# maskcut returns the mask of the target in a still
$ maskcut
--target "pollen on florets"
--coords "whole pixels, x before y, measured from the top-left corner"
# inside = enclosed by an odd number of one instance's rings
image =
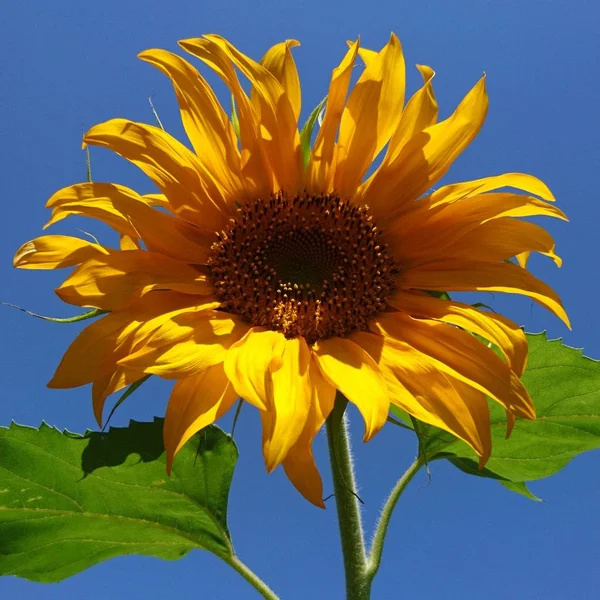
[[[336,195],[314,195],[303,193],[293,196],[280,192],[266,199],[256,199],[239,208],[237,215],[222,232],[218,233],[208,262],[215,289],[224,310],[238,314],[251,324],[282,332],[287,337],[304,336],[309,344],[323,338],[345,335],[355,330],[366,330],[368,319],[385,308],[385,298],[392,291],[398,270],[385,243],[366,206],[357,206],[342,200]]]

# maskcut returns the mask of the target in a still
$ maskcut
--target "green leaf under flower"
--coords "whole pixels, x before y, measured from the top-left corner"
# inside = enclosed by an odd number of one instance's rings
[[[428,425],[420,423],[420,440],[422,449],[429,461],[446,458],[464,472],[477,476],[497,479],[507,488],[536,500],[524,483],[547,477],[559,471],[577,455],[600,447],[600,362],[584,357],[581,351],[563,345],[560,340],[547,340],[546,334],[527,334],[529,345],[529,360],[523,380],[536,406],[537,419],[533,421],[519,419],[509,439],[505,439],[506,419],[503,409],[496,403],[490,402],[490,412],[493,449],[490,459],[482,470],[477,469],[478,457],[468,445],[446,432]]]
[[[524,496],[529,499],[538,502],[542,502],[543,500],[532,493],[527,486],[526,482],[512,482],[508,481],[500,480],[500,482],[503,486],[509,490]]]
[[[238,452],[232,439],[215,426],[207,427],[179,452],[171,477],[167,477],[162,436],[162,418],[150,423],[131,422],[128,428],[111,428],[107,433],[89,432],[83,435],[61,432],[45,424],[38,429],[13,424],[8,428],[0,428],[0,575],[13,575],[40,582],[57,582],[109,558],[127,554],[151,555],[165,559],[178,559],[194,548],[209,550],[229,562],[235,560],[226,521],[228,496]]]

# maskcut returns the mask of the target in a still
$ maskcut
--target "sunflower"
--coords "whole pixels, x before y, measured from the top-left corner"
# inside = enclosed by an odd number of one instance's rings
[[[261,412],[263,457],[269,472],[281,464],[294,486],[312,503],[323,507],[321,479],[313,457],[312,441],[332,410],[337,391],[358,408],[365,422],[364,441],[370,440],[387,421],[391,403],[420,420],[446,430],[469,444],[485,463],[492,451],[487,396],[505,407],[510,430],[516,417],[535,419],[535,408],[520,379],[527,361],[527,341],[520,327],[500,315],[452,299],[444,292],[489,291],[524,294],[569,323],[557,294],[525,269],[530,251],[548,255],[560,267],[552,238],[541,226],[517,218],[543,215],[565,219],[544,182],[528,174],[509,173],[432,189],[481,129],[488,107],[484,75],[447,119],[440,121],[432,85],[433,69],[418,65],[424,85],[405,103],[405,65],[401,46],[395,34],[379,53],[353,43],[332,73],[324,114],[311,148],[310,125],[299,133],[301,91],[290,40],[272,47],[257,63],[217,34],[180,42],[180,47],[205,63],[226,83],[236,104],[235,118],[230,118],[201,74],[186,60],[165,50],[150,49],[138,56],[171,78],[192,151],[160,128],[119,118],[95,126],[84,136],[84,144],[109,148],[141,169],[161,192],[144,195],[114,183],[81,183],[61,189],[47,202],[53,213],[47,226],[74,214],[99,219],[120,233],[120,249],[69,236],[47,235],[24,244],[13,259],[16,267],[45,269],[76,267],[55,293],[66,303],[100,310],[104,314],[81,332],[64,356],[49,386],[63,389],[92,383],[93,409],[100,424],[107,396],[152,374],[175,381],[163,426],[169,471],[176,453],[194,433],[218,419],[241,398]],[[365,64],[354,86],[349,85],[358,55]],[[238,80],[239,71],[252,87],[249,96]]]

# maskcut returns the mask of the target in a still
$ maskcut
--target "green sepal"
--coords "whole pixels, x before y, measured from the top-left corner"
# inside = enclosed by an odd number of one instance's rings
[[[49,322],[65,324],[66,323],[74,323],[94,318],[108,313],[109,311],[97,309],[93,309],[87,312],[72,317],[62,318],[57,318],[41,315],[14,304],[5,302],[0,302],[0,304],[16,309],[29,315]]]
[[[148,100],[153,114],[157,124],[162,131],[166,131],[163,124],[153,103],[152,98],[153,97],[149,97]]]
[[[427,294],[436,298],[448,301],[452,299],[450,296],[447,292],[443,291],[438,291],[424,290]]]
[[[92,183],[92,182],[91,159],[89,147],[88,145],[85,146],[86,164],[86,178],[88,183]]]
[[[231,112],[231,123],[238,140],[241,139],[240,132],[240,125],[236,107],[236,104],[234,95],[232,93],[231,98],[231,103],[232,107]]]
[[[309,162],[311,153],[311,141],[313,130],[324,107],[327,101],[327,95],[313,110],[301,130],[300,135],[301,148],[303,155],[304,167],[306,168]]]
[[[116,411],[118,407],[144,383],[151,377],[151,374],[144,375],[145,376],[129,385],[123,393],[118,399],[115,403],[111,410],[104,426],[103,430],[108,426],[112,417]]]

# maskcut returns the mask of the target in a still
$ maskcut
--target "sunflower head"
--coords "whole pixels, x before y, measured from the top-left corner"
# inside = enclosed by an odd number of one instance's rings
[[[223,309],[243,316],[248,323],[280,332],[288,339],[301,336],[311,345],[316,341],[334,336],[344,336],[354,331],[367,330],[370,317],[385,309],[385,299],[393,289],[397,269],[387,245],[365,206],[356,206],[332,194],[311,195],[305,192],[290,196],[281,191],[268,198],[254,200],[238,209],[238,214],[219,235],[208,262],[213,284]]]
[[[332,74],[322,121],[311,147],[308,143],[315,118],[299,133],[301,90],[289,40],[274,46],[257,63],[217,34],[179,43],[223,79],[236,102],[235,126],[201,73],[181,56],[154,48],[139,56],[170,77],[192,149],[157,127],[118,118],[95,126],[84,136],[84,144],[107,147],[139,167],[159,190],[143,195],[119,184],[90,182],[68,186],[50,197],[51,225],[71,215],[92,217],[110,225],[121,236],[118,249],[69,236],[47,234],[20,247],[13,262],[20,268],[76,267],[56,292],[65,302],[107,313],[83,330],[65,354],[49,386],[61,389],[92,383],[93,407],[100,424],[106,397],[153,374],[175,381],[165,418],[164,435],[169,471],[176,453],[191,436],[226,413],[239,398],[257,408],[262,418],[264,459],[269,471],[282,464],[291,481],[308,500],[322,507],[322,484],[312,453],[312,441],[331,412],[338,391],[357,407],[365,420],[365,441],[377,433],[386,422],[391,402],[418,419],[451,432],[469,444],[485,464],[491,449],[487,395],[505,408],[510,429],[516,417],[535,418],[535,409],[520,379],[526,365],[527,345],[522,329],[501,315],[450,299],[439,292],[494,291],[527,295],[569,323],[558,296],[525,268],[531,251],[549,256],[560,266],[552,238],[539,226],[519,218],[542,215],[565,219],[545,184],[531,175],[511,173],[433,188],[480,130],[488,109],[484,78],[480,79],[450,116],[439,121],[431,67],[418,66],[424,84],[405,102],[405,65],[400,43],[394,34],[379,53],[352,43]],[[353,87],[350,79],[359,54],[364,65]],[[250,95],[241,86],[238,73],[250,81]]]

